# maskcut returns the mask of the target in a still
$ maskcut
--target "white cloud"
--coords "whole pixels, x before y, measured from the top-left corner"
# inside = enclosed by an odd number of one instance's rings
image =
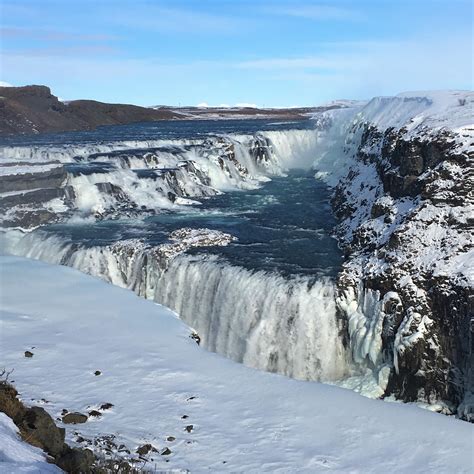
[[[290,6],[269,10],[270,13],[312,20],[340,20],[358,21],[364,18],[360,11],[347,8],[324,5],[313,5],[295,6]]]
[[[0,81],[0,87],[13,87],[13,85],[9,83],[4,81]]]
[[[206,102],[202,102],[198,104],[197,103],[197,107],[204,108],[208,108],[209,106]]]

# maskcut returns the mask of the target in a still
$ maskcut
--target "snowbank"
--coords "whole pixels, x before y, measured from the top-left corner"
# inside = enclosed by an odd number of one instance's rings
[[[14,424],[12,420],[3,413],[0,413],[0,470],[3,474],[32,473],[59,473],[63,471],[54,465],[47,462],[45,454],[43,451],[24,442],[19,438],[18,429]]]
[[[172,452],[168,457],[152,452],[149,465],[155,469],[189,469],[193,472],[317,472],[328,469],[340,472],[472,472],[472,425],[411,406],[366,399],[349,391],[316,383],[302,382],[250,369],[203,350],[189,336],[191,331],[171,311],[124,290],[70,269],[15,257],[0,257],[2,340],[0,358],[9,369],[15,368],[15,384],[26,402],[43,405],[55,418],[64,410],[86,412],[99,409],[103,403],[112,403],[113,408],[101,410],[102,416],[67,429],[67,438],[74,442],[80,436],[97,441],[96,451],[100,450],[105,436],[112,434],[115,445],[124,444],[133,454],[139,445],[150,443],[161,452],[167,446]],[[23,357],[25,349],[34,352],[32,359]]]

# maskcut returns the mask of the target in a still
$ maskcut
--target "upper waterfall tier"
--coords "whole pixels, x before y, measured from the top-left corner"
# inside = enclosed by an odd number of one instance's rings
[[[183,205],[195,204],[196,200],[234,189],[255,189],[271,177],[284,174],[288,168],[309,168],[314,160],[314,149],[318,139],[315,131],[307,128],[280,130],[281,124],[273,124],[274,130],[246,133],[249,124],[239,122],[239,127],[234,127],[232,134],[220,133],[196,133],[186,138],[178,138],[162,130],[154,140],[126,140],[126,135],[117,141],[108,141],[106,131],[102,140],[86,141],[79,132],[69,143],[69,136],[59,135],[49,139],[47,143],[4,146],[1,150],[4,159],[0,165],[0,182],[6,192],[0,194],[0,206],[6,210],[2,218],[3,227],[33,228],[46,223],[56,222],[71,217],[93,217],[101,219],[156,214],[164,209],[177,210]],[[183,126],[179,122],[177,129]]]

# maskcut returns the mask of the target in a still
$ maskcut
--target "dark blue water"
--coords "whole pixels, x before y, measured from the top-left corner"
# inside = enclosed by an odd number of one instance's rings
[[[310,120],[291,121],[265,120],[180,120],[152,122],[113,126],[105,126],[89,131],[53,133],[45,134],[6,136],[0,137],[0,145],[7,145],[11,146],[26,145],[30,146],[39,145],[62,144],[101,143],[123,140],[189,139],[200,138],[207,135],[235,133],[247,134],[270,130],[305,129],[314,128],[314,123]]]
[[[238,241],[227,246],[192,249],[192,253],[206,252],[220,255],[233,264],[243,266],[252,270],[275,271],[283,275],[295,275],[334,276],[340,268],[342,256],[331,233],[335,223],[329,204],[329,190],[325,184],[316,180],[310,171],[292,170],[287,177],[275,177],[260,189],[249,191],[235,191],[202,200],[202,205],[189,208],[182,212],[164,213],[144,220],[116,221],[105,221],[89,224],[52,225],[43,230],[62,235],[68,240],[85,246],[106,245],[125,239],[140,238],[151,244],[167,243],[167,235],[173,230],[184,227],[202,227],[224,231],[237,237]]]

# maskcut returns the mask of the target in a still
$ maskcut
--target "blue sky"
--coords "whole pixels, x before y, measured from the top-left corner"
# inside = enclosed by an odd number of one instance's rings
[[[195,105],[204,102],[211,105],[249,103],[265,106],[285,106],[312,105],[339,98],[366,98],[376,95],[391,95],[401,91],[427,89],[471,89],[473,73],[472,4],[470,0],[328,0],[324,1],[300,0],[194,0],[157,1],[145,0],[0,0],[1,45],[0,80],[16,85],[47,84],[63,99],[88,98],[111,102],[124,102],[144,105],[167,104]]]

